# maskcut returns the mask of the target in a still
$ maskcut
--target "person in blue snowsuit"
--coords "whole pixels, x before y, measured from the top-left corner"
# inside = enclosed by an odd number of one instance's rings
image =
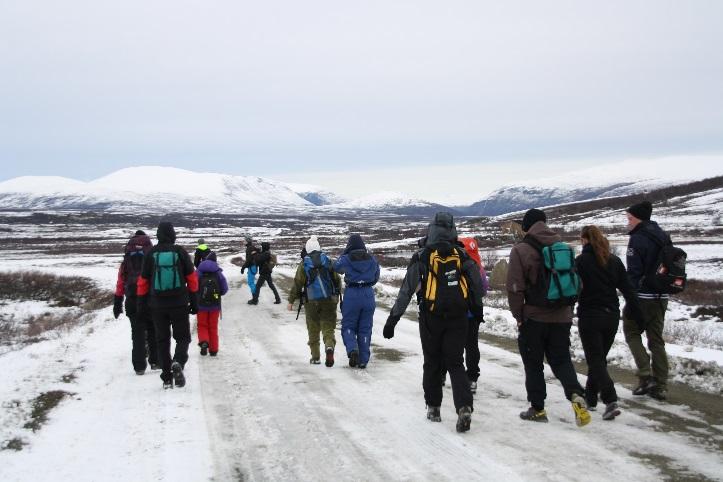
[[[365,369],[370,359],[370,347],[374,313],[376,304],[373,286],[378,282],[380,273],[379,265],[375,258],[368,252],[361,236],[357,234],[352,234],[342,255],[333,265],[334,272],[344,275],[345,286],[344,299],[342,306],[342,320],[341,329],[343,341],[349,358],[349,366]]]
[[[256,276],[258,272],[258,268],[254,262],[255,255],[260,252],[260,251],[253,242],[251,237],[245,237],[246,247],[246,259],[241,269],[242,276],[247,269],[247,280],[249,289],[252,296],[253,297],[256,290]]]

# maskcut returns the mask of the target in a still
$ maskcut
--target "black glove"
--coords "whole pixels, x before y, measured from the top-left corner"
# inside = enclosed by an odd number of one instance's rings
[[[383,334],[384,338],[389,339],[393,338],[394,334],[394,330],[396,325],[400,318],[395,318],[390,315],[387,320],[383,329]]]
[[[148,297],[146,296],[139,296],[137,300],[137,311],[138,315],[143,316],[147,314],[149,310],[148,301]]]
[[[123,296],[115,296],[114,301],[113,310],[114,318],[117,319],[123,311]]]
[[[647,324],[644,316],[640,308],[637,304],[632,305],[626,304],[623,309],[623,318],[635,321],[638,327],[641,331],[645,331]]]
[[[189,313],[195,316],[198,312],[198,301],[195,293],[191,293],[189,296]]]
[[[241,274],[244,274],[245,270],[245,267],[242,266],[241,270]]]

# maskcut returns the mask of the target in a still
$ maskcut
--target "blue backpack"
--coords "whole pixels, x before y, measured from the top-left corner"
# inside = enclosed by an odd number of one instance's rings
[[[306,276],[306,300],[313,301],[329,299],[334,296],[339,294],[337,287],[333,281],[333,278],[330,259],[323,253],[315,253],[305,256],[303,263],[304,269]]]

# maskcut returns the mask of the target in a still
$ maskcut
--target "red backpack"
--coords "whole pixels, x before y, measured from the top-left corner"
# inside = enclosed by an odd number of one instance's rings
[[[479,253],[478,246],[475,238],[471,237],[465,238],[457,238],[464,246],[466,252],[480,267],[484,267],[482,263],[481,257]]]

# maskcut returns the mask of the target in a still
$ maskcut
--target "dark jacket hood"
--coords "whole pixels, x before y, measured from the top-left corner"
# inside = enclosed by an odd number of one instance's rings
[[[159,223],[156,235],[159,243],[163,243],[174,244],[176,240],[176,233],[173,225],[169,222],[164,222]]]
[[[545,222],[539,221],[532,225],[527,234],[536,240],[544,246],[549,246],[562,240],[559,234],[553,231],[547,226]]]
[[[436,214],[432,222],[429,224],[426,242],[426,246],[433,246],[441,243],[445,243],[455,244],[457,240],[457,232],[453,217],[450,213],[445,212],[441,212]]]
[[[343,254],[348,254],[352,251],[359,250],[366,250],[366,246],[360,234],[352,234],[349,238],[345,249]]]
[[[270,243],[268,242],[262,242],[261,245],[262,252],[265,252],[270,250]]]

